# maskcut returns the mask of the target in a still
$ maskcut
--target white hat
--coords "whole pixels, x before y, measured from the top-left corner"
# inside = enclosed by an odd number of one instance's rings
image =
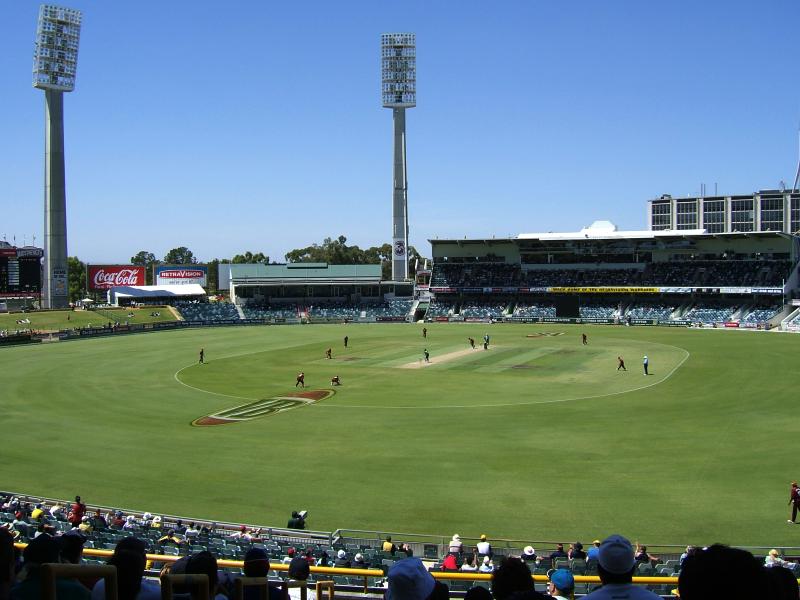
[[[156,523],[160,523],[162,519],[160,516],[156,516],[154,517],[153,518],[153,522]]]
[[[535,554],[535,550],[532,546],[528,545],[523,550],[525,555],[531,556]]]
[[[148,512],[145,512],[143,516],[143,518],[147,520],[152,519],[152,514]]]
[[[484,564],[489,564],[490,562],[490,557],[488,556],[484,556],[483,563]]]
[[[357,553],[354,558],[355,558],[355,560],[360,562],[363,561],[363,556],[361,553]]]
[[[132,515],[128,515],[126,518],[127,521],[130,522],[134,521],[135,517]]]
[[[344,550],[340,549],[337,553],[337,558],[342,559],[346,557],[346,553]]]
[[[453,541],[460,541],[460,536],[458,534],[454,534],[452,538]]]

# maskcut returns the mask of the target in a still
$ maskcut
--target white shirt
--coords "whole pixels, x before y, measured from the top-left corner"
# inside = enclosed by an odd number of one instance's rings
[[[477,550],[479,554],[487,555],[491,553],[491,546],[489,542],[485,541],[477,542]]]

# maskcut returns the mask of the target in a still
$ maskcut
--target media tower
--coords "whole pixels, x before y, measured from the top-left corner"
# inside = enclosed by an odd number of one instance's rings
[[[44,243],[44,266],[42,304],[43,308],[63,308],[68,306],[68,279],[64,140],[63,93],[74,89],[82,15],[81,11],[50,5],[40,5],[34,55],[33,86],[45,91],[45,130]]]
[[[392,281],[404,281],[408,279],[408,187],[407,176],[405,110],[416,106],[416,56],[415,33],[390,33],[381,35],[382,101],[384,108],[392,108],[394,127],[393,208],[392,231]]]

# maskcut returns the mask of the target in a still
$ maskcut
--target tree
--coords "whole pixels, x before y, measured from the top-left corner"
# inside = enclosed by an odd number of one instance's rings
[[[388,243],[363,250],[357,246],[347,246],[347,237],[340,235],[337,239],[325,238],[321,245],[316,244],[303,248],[292,250],[285,255],[287,262],[316,262],[334,264],[381,264],[382,270],[382,279],[387,280],[391,279],[392,246]],[[409,265],[413,268],[414,261],[418,258],[422,261],[424,260],[414,247],[409,246]]]
[[[153,253],[142,250],[130,259],[133,265],[144,266],[146,275],[145,284],[148,285],[152,285],[154,276],[153,271],[153,267],[160,263]]]
[[[258,263],[265,264],[269,264],[269,257],[260,252],[254,254],[251,251],[247,251],[242,254],[235,255],[231,261],[234,264],[254,264]]]
[[[163,263],[168,264],[182,265],[197,264],[197,260],[191,251],[186,247],[179,247],[171,250],[166,254],[163,260]]]
[[[86,264],[81,261],[76,257],[68,257],[67,261],[68,267],[68,275],[69,301],[74,302],[83,298],[86,293]]]

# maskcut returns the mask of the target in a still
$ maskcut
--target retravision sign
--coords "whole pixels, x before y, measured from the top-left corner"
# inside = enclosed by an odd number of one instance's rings
[[[198,284],[204,287],[207,285],[207,273],[208,269],[207,265],[158,265],[154,267],[154,281],[155,285],[179,285]]]
[[[288,393],[284,395],[258,400],[214,413],[196,419],[190,423],[194,426],[212,426],[236,423],[273,415],[321,401],[334,396],[335,390],[312,390]]]

